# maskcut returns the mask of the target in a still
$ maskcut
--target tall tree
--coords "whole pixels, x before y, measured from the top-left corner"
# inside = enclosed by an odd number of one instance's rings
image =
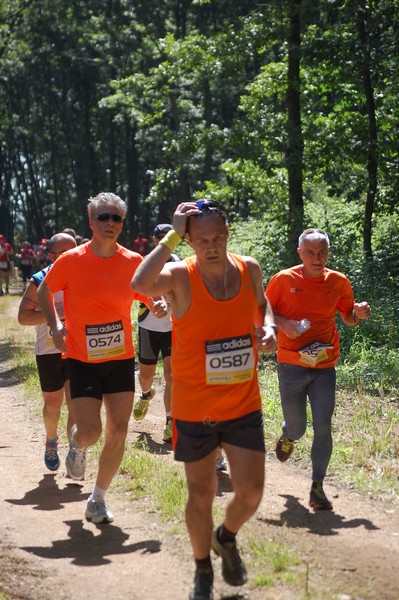
[[[288,0],[288,61],[287,84],[287,137],[288,141],[287,152],[287,160],[289,195],[288,228],[288,240],[294,258],[296,255],[297,239],[303,228],[303,216],[304,212],[303,197],[303,142],[301,118],[301,103],[300,99],[301,91],[300,75],[301,55],[301,0]]]
[[[374,213],[377,193],[378,171],[378,147],[377,124],[373,86],[370,59],[370,50],[366,26],[366,3],[362,0],[360,5],[357,10],[357,26],[360,44],[360,51],[361,59],[360,70],[362,77],[367,113],[369,138],[367,141],[368,150],[367,155],[367,169],[368,175],[367,194],[365,206],[363,236],[363,244],[366,257],[371,260],[373,256],[372,249],[372,221]]]

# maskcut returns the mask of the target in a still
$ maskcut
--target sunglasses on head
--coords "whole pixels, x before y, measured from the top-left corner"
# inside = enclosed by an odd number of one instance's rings
[[[214,210],[222,210],[220,206],[215,202],[210,200],[202,200],[197,202],[196,201],[196,206],[200,212],[207,213],[211,212]]]
[[[110,219],[114,222],[119,223],[123,221],[123,217],[119,214],[103,213],[101,213],[94,216],[95,219],[101,221],[99,222],[104,222],[110,220]]]

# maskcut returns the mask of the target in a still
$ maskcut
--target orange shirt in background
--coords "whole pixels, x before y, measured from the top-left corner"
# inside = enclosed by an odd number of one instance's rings
[[[306,317],[311,323],[310,328],[296,339],[288,338],[280,327],[278,331],[278,341],[277,358],[278,362],[310,366],[301,362],[298,350],[315,342],[332,345],[326,352],[327,357],[316,365],[315,368],[325,368],[332,367],[337,363],[340,351],[338,334],[335,321],[337,311],[344,315],[353,310],[354,300],[351,284],[345,275],[337,271],[326,269],[322,278],[311,278],[304,275],[300,264],[294,267],[280,271],[272,277],[267,286],[266,293],[268,299],[275,314],[289,319],[300,320]]]

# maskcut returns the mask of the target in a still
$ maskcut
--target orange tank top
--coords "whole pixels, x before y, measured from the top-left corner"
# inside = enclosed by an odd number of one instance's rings
[[[182,318],[176,319],[172,316],[173,325],[172,336],[172,394],[171,411],[174,418],[190,421],[212,422],[237,418],[261,408],[261,399],[257,374],[257,353],[255,349],[254,321],[258,306],[247,265],[243,259],[237,255],[229,254],[240,271],[241,283],[239,292],[235,297],[225,301],[216,300],[209,293],[197,269],[195,256],[185,259],[191,288],[191,306]]]

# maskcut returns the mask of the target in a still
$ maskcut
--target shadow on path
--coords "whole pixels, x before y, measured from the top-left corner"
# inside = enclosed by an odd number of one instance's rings
[[[82,484],[75,482],[68,483],[64,488],[60,489],[57,484],[54,474],[45,474],[37,487],[26,492],[24,497],[19,499],[7,499],[4,501],[17,505],[32,505],[35,510],[50,511],[58,510],[62,509],[65,504],[73,502],[79,502],[84,499],[88,499],[89,493],[82,493]]]
[[[160,443],[154,440],[150,433],[142,432],[136,436],[135,443],[139,448],[141,443],[144,449],[148,449],[150,453],[160,455],[158,454],[164,455],[171,454],[172,450],[171,444],[165,443]]]
[[[0,343],[0,387],[2,388],[15,386],[21,383],[21,370],[16,367],[11,367],[7,362],[12,359],[13,355],[17,353],[17,347],[7,343],[6,344]]]
[[[364,518],[358,518],[346,520],[346,517],[338,514],[333,511],[325,511],[321,510],[312,512],[302,505],[297,498],[291,495],[279,495],[286,500],[285,504],[286,510],[282,512],[279,519],[259,519],[262,521],[271,525],[280,526],[284,525],[290,528],[300,528],[307,529],[311,533],[321,535],[337,535],[339,529],[348,528],[356,528],[362,526],[367,530],[376,530],[380,529],[369,520]]]
[[[230,477],[228,473],[223,471],[217,471],[218,488],[217,491],[216,496],[221,497],[225,493],[229,493],[233,492],[233,489]]]
[[[95,526],[100,532],[98,536],[91,530],[84,528],[82,520],[64,521],[69,526],[68,539],[53,541],[51,547],[42,546],[20,547],[24,551],[46,559],[62,559],[69,558],[73,564],[81,566],[97,566],[111,563],[111,556],[141,552],[141,554],[156,553],[161,550],[161,542],[157,540],[145,540],[127,545],[123,545],[130,537],[120,528],[111,524]]]

